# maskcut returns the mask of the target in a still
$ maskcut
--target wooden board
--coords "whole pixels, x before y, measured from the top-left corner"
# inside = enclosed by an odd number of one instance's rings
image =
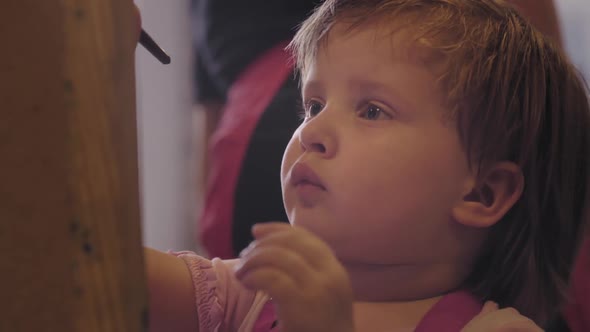
[[[140,234],[133,50],[129,46],[129,38],[133,36],[132,1],[114,0],[2,0],[0,9],[0,160],[0,331],[23,332],[39,331],[130,332],[147,330],[147,302]]]

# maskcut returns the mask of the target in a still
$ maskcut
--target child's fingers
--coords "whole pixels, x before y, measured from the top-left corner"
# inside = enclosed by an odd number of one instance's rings
[[[518,310],[511,307],[507,307],[492,313],[493,320],[497,322],[499,327],[498,331],[503,331],[542,332],[543,330],[538,326],[529,318],[520,314]]]
[[[256,240],[245,251],[245,253],[258,247],[279,246],[293,251],[297,253],[304,259],[314,268],[318,270],[322,270],[330,267],[335,261],[332,251],[327,245],[314,235],[303,229],[289,226],[285,227],[281,224],[277,225],[262,226],[263,235],[257,237],[255,233]]]
[[[479,314],[480,315],[484,315],[498,310],[499,308],[498,304],[492,301],[486,301]]]
[[[272,267],[264,267],[256,269],[250,270],[241,277],[240,281],[246,288],[254,290],[260,290],[266,292],[270,297],[274,298],[279,302],[288,301],[293,298],[293,294],[297,291],[298,288],[294,280],[288,275],[279,270]]]
[[[254,225],[251,230],[253,235],[256,239],[260,239],[277,232],[291,229],[292,227],[290,224],[282,222],[267,222],[263,223],[259,223]]]
[[[288,249],[276,246],[267,246],[265,247],[258,247],[251,250],[242,256],[240,264],[235,267],[235,273],[237,278],[241,280],[243,276],[247,274],[251,271],[267,267],[273,268],[279,270],[288,275],[302,286],[314,272],[303,258],[295,252]]]

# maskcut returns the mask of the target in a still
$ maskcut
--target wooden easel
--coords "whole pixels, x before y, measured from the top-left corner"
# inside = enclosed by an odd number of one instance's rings
[[[125,56],[124,36],[135,28],[128,19],[132,1],[112,0],[1,0],[0,12],[0,332],[52,331],[69,332],[145,331],[147,327],[147,300],[140,234],[133,56]]]

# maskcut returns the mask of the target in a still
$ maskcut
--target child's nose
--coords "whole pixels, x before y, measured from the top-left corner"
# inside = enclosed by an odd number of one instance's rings
[[[317,152],[323,154],[326,152],[326,148],[324,144],[320,143],[315,143],[307,144],[302,141],[301,142],[302,147],[305,151],[312,152]]]
[[[335,129],[328,119],[326,119],[324,113],[322,112],[301,127],[299,133],[299,139],[301,148],[306,152],[321,154],[323,158],[331,158],[336,153],[337,147],[337,141]]]

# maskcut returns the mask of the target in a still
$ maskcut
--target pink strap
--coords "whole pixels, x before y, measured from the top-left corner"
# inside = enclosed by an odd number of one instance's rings
[[[288,42],[283,42],[268,51],[246,69],[231,87],[220,124],[213,137],[209,149],[211,171],[207,187],[205,204],[199,225],[200,233],[200,239],[210,256],[226,259],[234,258],[232,243],[232,225],[234,205],[234,194],[242,163],[252,134],[261,116],[272,100],[278,90],[292,72],[292,66],[289,55],[285,50]]]
[[[274,305],[270,299],[264,306],[260,313],[260,314],[253,328],[252,332],[267,332],[278,331],[278,323],[277,318],[275,314]]]
[[[415,330],[415,332],[458,332],[481,311],[482,303],[467,291],[458,291],[446,295],[430,309]]]

